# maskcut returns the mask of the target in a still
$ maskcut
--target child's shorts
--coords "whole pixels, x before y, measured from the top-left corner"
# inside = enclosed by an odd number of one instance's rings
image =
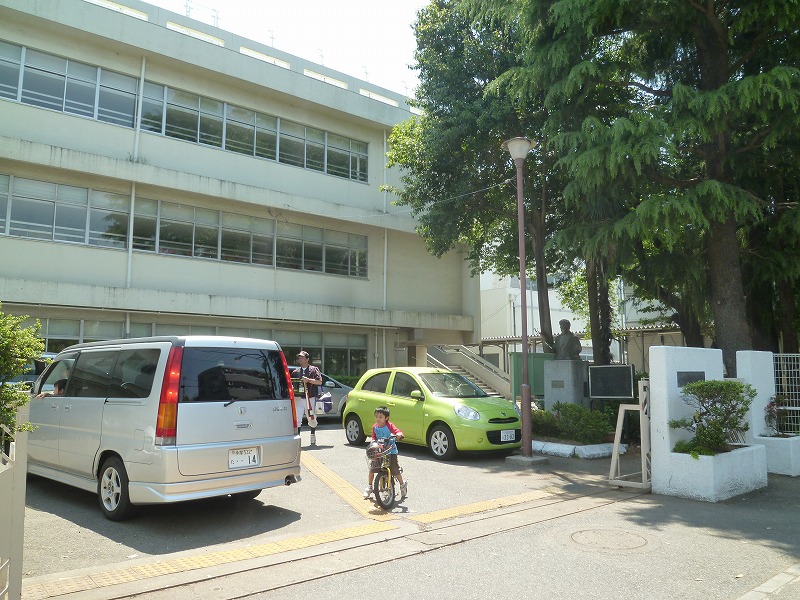
[[[389,461],[390,467],[393,472],[398,473],[399,471],[398,454],[389,454]],[[380,469],[370,469],[370,473],[376,473],[380,471]]]

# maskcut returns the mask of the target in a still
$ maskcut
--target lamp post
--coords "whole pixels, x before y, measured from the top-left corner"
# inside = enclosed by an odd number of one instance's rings
[[[524,137],[516,137],[503,142],[502,147],[510,153],[516,167],[517,191],[517,201],[519,248],[519,274],[521,293],[521,310],[522,378],[521,391],[522,451],[523,457],[532,457],[531,391],[529,382],[528,359],[527,295],[525,237],[523,189],[523,172],[525,159],[529,151],[534,147],[536,143]]]

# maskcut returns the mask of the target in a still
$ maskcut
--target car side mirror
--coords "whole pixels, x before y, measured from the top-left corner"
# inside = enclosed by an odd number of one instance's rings
[[[416,389],[411,392],[410,397],[417,400],[423,400],[424,396],[421,390],[417,389]]]

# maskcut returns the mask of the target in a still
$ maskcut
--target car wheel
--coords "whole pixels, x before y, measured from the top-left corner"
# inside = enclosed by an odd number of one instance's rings
[[[434,427],[430,432],[428,436],[428,445],[431,452],[436,459],[445,461],[453,458],[456,454],[456,446],[454,436],[449,427],[440,424]]]
[[[98,500],[101,510],[106,518],[113,521],[121,521],[133,516],[134,508],[129,499],[129,482],[126,470],[121,459],[113,455],[104,462],[100,472],[97,489]]]
[[[351,445],[362,445],[366,439],[361,422],[358,416],[351,414],[346,417],[345,424],[345,432],[347,441]]]

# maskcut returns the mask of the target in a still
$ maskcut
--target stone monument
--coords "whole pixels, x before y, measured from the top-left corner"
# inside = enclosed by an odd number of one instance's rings
[[[588,407],[588,399],[585,392],[588,371],[584,362],[579,356],[582,348],[579,338],[570,330],[571,324],[569,320],[563,318],[559,323],[561,333],[554,338],[554,359],[545,363],[544,368],[544,397],[545,407],[548,411],[556,402],[581,404]]]

